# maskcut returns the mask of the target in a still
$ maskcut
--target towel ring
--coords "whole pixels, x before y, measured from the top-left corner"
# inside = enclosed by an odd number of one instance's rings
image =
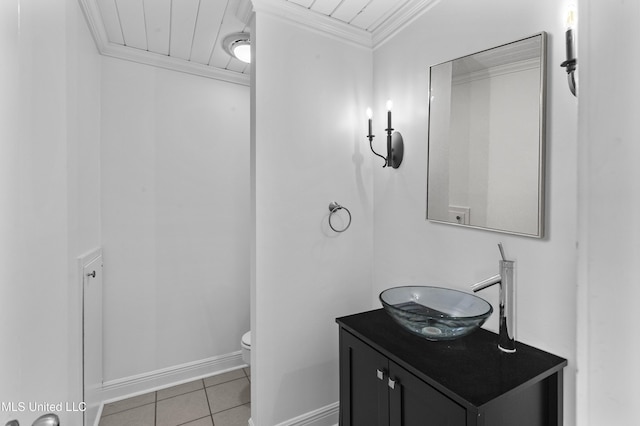
[[[352,219],[350,211],[345,207],[334,201],[329,204],[329,208],[330,212],[328,221],[329,223],[330,228],[334,231],[340,233],[345,231],[349,228]],[[347,225],[342,229],[335,229],[331,222],[331,219],[334,213],[342,209],[343,209],[348,213],[349,219]]]

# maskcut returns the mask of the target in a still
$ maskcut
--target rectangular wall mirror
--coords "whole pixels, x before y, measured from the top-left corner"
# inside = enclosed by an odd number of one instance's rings
[[[544,235],[544,193],[546,70],[546,33],[543,33],[430,67],[429,80],[429,104],[427,220],[540,238]]]

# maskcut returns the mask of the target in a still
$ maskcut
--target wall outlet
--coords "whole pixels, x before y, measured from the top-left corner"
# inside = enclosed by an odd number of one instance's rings
[[[448,215],[448,220],[451,222],[461,224],[470,225],[470,207],[453,206],[449,206]]]

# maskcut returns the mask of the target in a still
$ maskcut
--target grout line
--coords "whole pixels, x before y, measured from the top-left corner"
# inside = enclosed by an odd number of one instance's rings
[[[186,425],[190,423],[195,422],[202,419],[207,418],[211,418],[212,423],[213,425],[213,420],[211,415],[206,415],[208,416],[203,416],[203,417],[187,421],[188,422],[181,423],[176,426],[179,426]]]
[[[202,379],[204,391],[205,391],[205,396],[207,403],[207,404],[209,411],[210,416],[212,416],[211,403],[210,405],[208,393],[206,390],[206,386],[204,380],[205,379]],[[212,419],[212,424],[213,422],[213,417]]]
[[[155,404],[155,402],[151,402],[147,403],[139,405],[111,413],[107,414],[103,414],[102,413],[101,418],[108,417],[113,415],[123,413],[132,410],[136,409],[153,404]]]
[[[241,404],[236,406],[230,407],[212,414],[218,414],[235,409],[244,406],[252,404],[250,400],[249,402]]]
[[[202,381],[202,388],[194,389],[195,390],[184,391],[180,393],[159,399],[156,396],[156,401],[159,402],[164,401],[180,396],[195,392],[200,391],[205,389],[204,382],[202,379],[198,379]],[[172,389],[173,387],[168,388],[162,390]],[[180,386],[182,386],[183,385],[178,385],[174,387]],[[197,379],[193,382],[198,381]],[[188,382],[186,383],[190,383],[192,382]],[[157,391],[156,394],[158,393]]]
[[[247,402],[213,413],[212,410],[207,389],[230,383],[232,382],[246,379],[251,387],[250,375],[248,375],[246,370],[243,368],[244,377],[240,377],[212,385],[207,387],[205,383],[205,378],[200,379],[203,388],[193,390],[168,397],[169,398],[159,399],[158,391],[153,391],[154,395],[153,402],[150,402],[105,415],[101,415],[101,419],[117,414],[119,414],[153,404],[154,406],[154,414],[153,425],[157,426],[159,421],[158,414],[158,403],[164,401],[191,393],[202,391],[204,391],[205,396],[209,412],[209,415],[197,419],[191,420],[186,423],[181,423],[181,425],[194,421],[202,419],[206,417],[210,417],[213,424],[213,415],[221,413],[244,406],[251,404],[251,399]]]
[[[249,378],[245,375],[245,377],[240,377],[233,379],[228,380],[223,382],[217,383],[213,385],[207,386],[205,384],[205,389],[208,388],[216,387],[221,385],[226,384],[240,380],[247,379]],[[250,380],[249,381],[250,383]]]

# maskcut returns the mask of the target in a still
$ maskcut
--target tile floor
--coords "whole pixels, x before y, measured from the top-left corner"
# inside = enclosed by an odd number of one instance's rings
[[[108,404],[105,404],[99,424],[101,426],[247,426],[250,415],[250,368],[242,368],[218,375],[197,380],[170,388],[164,389]]]

